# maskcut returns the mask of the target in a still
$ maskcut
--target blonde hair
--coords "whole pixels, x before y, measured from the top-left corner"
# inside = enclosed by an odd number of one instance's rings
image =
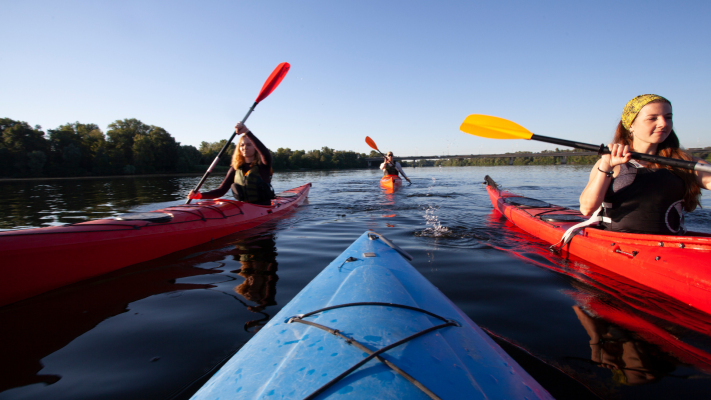
[[[233,154],[231,165],[233,169],[238,170],[246,161],[240,150],[240,146],[244,141],[247,135],[242,135],[238,141]],[[260,164],[261,158],[255,146],[255,151],[254,159],[250,166],[251,167]]]

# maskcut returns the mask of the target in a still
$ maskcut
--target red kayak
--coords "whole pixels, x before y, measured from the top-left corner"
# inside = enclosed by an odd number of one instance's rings
[[[174,206],[150,212],[125,214],[114,219],[103,219],[61,226],[0,232],[0,259],[2,263],[3,288],[0,294],[0,306],[8,304],[76,282],[141,262],[153,259],[243,230],[251,228],[284,214],[300,205],[308,195],[311,183],[280,193],[270,206],[261,206],[222,198],[202,201],[195,204]]]
[[[587,293],[592,292],[619,309],[624,309],[628,313],[658,324],[660,319],[706,335],[711,335],[711,315],[689,306],[679,300],[601,267],[570,254],[565,254],[565,259],[549,250],[550,244],[532,237],[508,221],[501,222],[502,214],[497,210],[493,210],[486,228],[499,230],[503,227],[507,246],[502,247],[489,243],[491,247],[506,252],[515,257],[553,272],[573,278],[572,285],[579,290]]]
[[[593,227],[582,228],[567,244],[560,247],[561,239],[568,228],[587,219],[579,211],[524,197],[500,190],[492,179],[486,176],[487,190],[493,206],[512,223],[528,233],[556,246],[551,247],[565,255],[571,254],[624,277],[677,299],[690,306],[711,314],[711,234],[691,232],[684,236],[638,234],[606,231]]]
[[[380,184],[382,188],[389,192],[393,192],[397,190],[401,187],[402,183],[402,179],[397,175],[386,175],[381,178]]]

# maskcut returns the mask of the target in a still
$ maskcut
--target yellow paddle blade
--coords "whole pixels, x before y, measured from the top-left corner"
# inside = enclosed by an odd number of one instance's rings
[[[495,139],[524,139],[529,140],[534,135],[523,127],[511,121],[502,118],[491,116],[473,114],[468,116],[460,126],[460,130],[466,133],[477,136]]]

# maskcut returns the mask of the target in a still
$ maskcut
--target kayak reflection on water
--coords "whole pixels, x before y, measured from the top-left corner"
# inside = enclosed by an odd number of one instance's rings
[[[614,325],[610,324],[603,320],[591,317],[578,306],[573,306],[574,311],[590,338],[591,362],[599,367],[613,370],[613,379],[618,383],[626,385],[638,385],[654,383],[671,374],[676,369],[673,360],[667,355],[645,342],[636,339],[629,333]]]
[[[278,304],[275,300],[278,277],[276,273],[278,266],[276,259],[277,253],[273,235],[260,236],[255,240],[235,245],[238,251],[235,255],[235,259],[240,261],[242,267],[232,272],[241,276],[245,279],[241,284],[235,287],[234,291],[248,301],[257,304],[247,306],[247,309],[253,312],[263,314],[263,318],[245,323],[245,330],[250,332],[250,328],[254,328],[253,333],[258,332],[271,317],[263,311],[266,307]]]

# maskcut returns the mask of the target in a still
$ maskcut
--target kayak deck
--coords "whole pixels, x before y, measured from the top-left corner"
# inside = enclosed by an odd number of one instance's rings
[[[216,199],[201,201],[195,204],[173,206],[147,213],[128,214],[121,219],[102,219],[61,226],[0,232],[0,256],[2,260],[3,289],[0,295],[0,306],[21,300],[47,291],[134,264],[163,256],[179,250],[198,245],[236,232],[254,227],[283,214],[300,205],[307,198],[311,183],[281,193],[268,207],[224,199]]]
[[[366,232],[317,276],[263,328],[194,395],[193,399],[231,398],[238,392],[241,398],[312,398],[445,399],[467,399],[551,398],[549,394],[457,307],[402,258],[406,254],[383,237],[373,232]]]
[[[399,176],[395,175],[385,175],[380,179],[380,184],[382,188],[389,192],[393,192],[399,189],[402,185],[402,180]]]
[[[487,175],[487,191],[493,206],[512,223],[530,234],[556,246],[557,251],[575,256],[679,300],[686,304],[705,312],[711,314],[711,234],[692,232],[685,236],[659,235],[616,232],[587,227],[579,231],[568,244],[561,247],[561,240],[565,231],[585,218],[578,211],[521,196],[502,190]]]

